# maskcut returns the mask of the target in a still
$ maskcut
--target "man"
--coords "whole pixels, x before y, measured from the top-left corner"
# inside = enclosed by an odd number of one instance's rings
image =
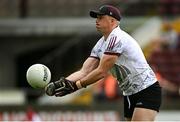
[[[65,78],[62,77],[59,81],[52,82],[47,85],[45,89],[46,93],[51,96],[53,95],[58,96],[63,96],[94,83],[103,78],[110,72],[117,78],[120,87],[123,92],[124,98],[124,108],[125,116],[126,120],[138,121],[142,120],[153,121],[159,109],[161,102],[161,89],[158,83],[154,73],[150,67],[147,63],[145,58],[141,49],[137,43],[132,37],[122,30],[120,29],[119,25],[121,17],[120,12],[117,8],[109,5],[105,5],[101,7],[100,6],[99,11],[90,11],[90,16],[96,19],[96,27],[98,31],[102,33],[103,36],[99,40],[92,50],[91,54],[84,63],[81,69]]]

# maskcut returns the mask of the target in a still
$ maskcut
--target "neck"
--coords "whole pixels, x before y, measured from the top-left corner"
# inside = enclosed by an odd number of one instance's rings
[[[104,34],[103,35],[105,40],[106,40],[111,32],[110,33]]]
[[[118,25],[114,26],[107,31],[103,34],[105,41],[107,39],[109,35],[117,26]]]

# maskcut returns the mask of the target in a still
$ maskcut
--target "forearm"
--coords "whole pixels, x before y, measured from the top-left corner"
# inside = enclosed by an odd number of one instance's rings
[[[84,77],[80,79],[81,86],[84,87],[85,87],[98,81],[103,78],[108,74],[103,71],[98,69],[96,69],[94,70],[90,73]]]
[[[100,62],[98,67],[95,69],[88,73],[86,74],[89,74],[77,81],[78,87],[78,88],[85,87],[96,82],[101,79],[105,77],[108,73],[109,69],[111,69],[115,63],[118,57],[115,55],[104,55]]]
[[[71,81],[77,81],[81,79],[86,76],[86,73],[85,73],[80,70],[78,71],[73,73],[67,77],[65,78]]]
[[[88,58],[84,63],[82,67],[79,71],[73,73],[66,78],[67,79],[71,81],[77,81],[81,79],[86,76],[91,72],[98,66],[99,60],[98,60],[94,58]]]

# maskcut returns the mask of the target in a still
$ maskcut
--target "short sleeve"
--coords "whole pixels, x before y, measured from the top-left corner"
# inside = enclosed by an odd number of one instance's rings
[[[99,58],[97,54],[97,46],[95,45],[92,50],[90,56],[90,57]]]
[[[113,54],[120,55],[123,51],[123,46],[121,40],[116,36],[115,35],[111,36],[111,38],[109,40],[109,42],[106,47],[104,54]]]
[[[101,38],[96,44],[91,51],[90,57],[91,57],[95,58],[100,59],[99,54],[98,56],[98,51],[100,43],[101,43]]]

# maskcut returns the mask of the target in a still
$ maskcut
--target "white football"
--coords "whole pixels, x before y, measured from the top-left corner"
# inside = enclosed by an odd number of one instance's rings
[[[42,64],[35,64],[31,66],[30,66],[27,71],[26,74],[26,78],[29,84],[30,85],[34,88],[39,88],[37,89],[43,88],[50,82],[51,78],[51,73],[48,67]]]

